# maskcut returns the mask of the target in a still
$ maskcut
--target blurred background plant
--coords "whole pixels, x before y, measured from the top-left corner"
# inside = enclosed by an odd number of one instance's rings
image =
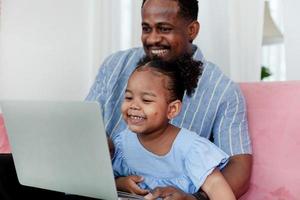
[[[263,80],[268,77],[272,75],[272,74],[269,68],[265,66],[262,66],[261,71],[261,80]]]

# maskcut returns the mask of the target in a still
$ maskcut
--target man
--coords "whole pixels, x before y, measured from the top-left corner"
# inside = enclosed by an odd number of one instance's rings
[[[99,72],[87,98],[90,101],[99,101],[102,107],[105,125],[107,132],[111,137],[125,128],[125,124],[121,117],[120,106],[128,78],[131,73],[134,69],[138,60],[146,54],[148,57],[159,57],[166,60],[175,59],[184,54],[190,54],[195,59],[203,62],[204,71],[193,96],[189,98],[185,96],[183,102],[183,109],[180,116],[179,116],[171,122],[177,126],[186,128],[196,132],[203,137],[211,138],[211,132],[214,143],[231,156],[229,163],[222,172],[237,197],[239,197],[247,190],[250,177],[252,161],[251,148],[246,117],[245,102],[238,86],[225,76],[217,66],[205,60],[199,48],[192,44],[198,33],[199,29],[199,24],[197,20],[198,10],[198,4],[197,0],[144,0],[142,4],[142,35],[141,37],[144,48],[136,48],[125,51],[118,52],[108,57],[100,68]],[[192,195],[183,193],[183,192],[171,187],[158,188],[153,192],[153,196],[171,199],[207,199],[202,191]],[[135,192],[139,193],[138,186]],[[142,180],[136,180],[136,184]]]

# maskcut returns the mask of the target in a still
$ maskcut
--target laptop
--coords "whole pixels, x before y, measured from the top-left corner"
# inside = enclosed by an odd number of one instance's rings
[[[116,188],[113,173],[108,145],[99,104],[95,102],[61,101],[0,101],[6,127],[18,178],[20,183],[24,185],[62,192],[69,194],[108,200],[125,199],[144,199],[140,196],[120,192],[119,197]]]

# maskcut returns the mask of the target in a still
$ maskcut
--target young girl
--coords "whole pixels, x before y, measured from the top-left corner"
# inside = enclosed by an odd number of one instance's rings
[[[139,62],[138,66],[130,76],[125,93],[125,98],[121,108],[123,117],[129,128],[112,137],[115,147],[115,154],[113,158],[113,167],[116,178],[117,189],[138,194],[145,194],[157,187],[172,186],[178,188],[187,193],[195,193],[201,188],[208,196],[210,200],[218,199],[227,200],[235,199],[234,194],[219,170],[222,169],[227,162],[228,156],[211,142],[184,128],[177,127],[169,123],[171,119],[177,116],[181,110],[182,100],[184,93],[191,96],[198,83],[198,79],[202,69],[200,63],[185,57],[176,61],[170,62],[158,60],[149,60],[145,59]]]

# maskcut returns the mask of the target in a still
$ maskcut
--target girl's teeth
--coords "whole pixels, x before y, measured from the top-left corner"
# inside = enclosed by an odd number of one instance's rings
[[[142,117],[136,116],[131,116],[131,118],[138,120],[144,119]]]

